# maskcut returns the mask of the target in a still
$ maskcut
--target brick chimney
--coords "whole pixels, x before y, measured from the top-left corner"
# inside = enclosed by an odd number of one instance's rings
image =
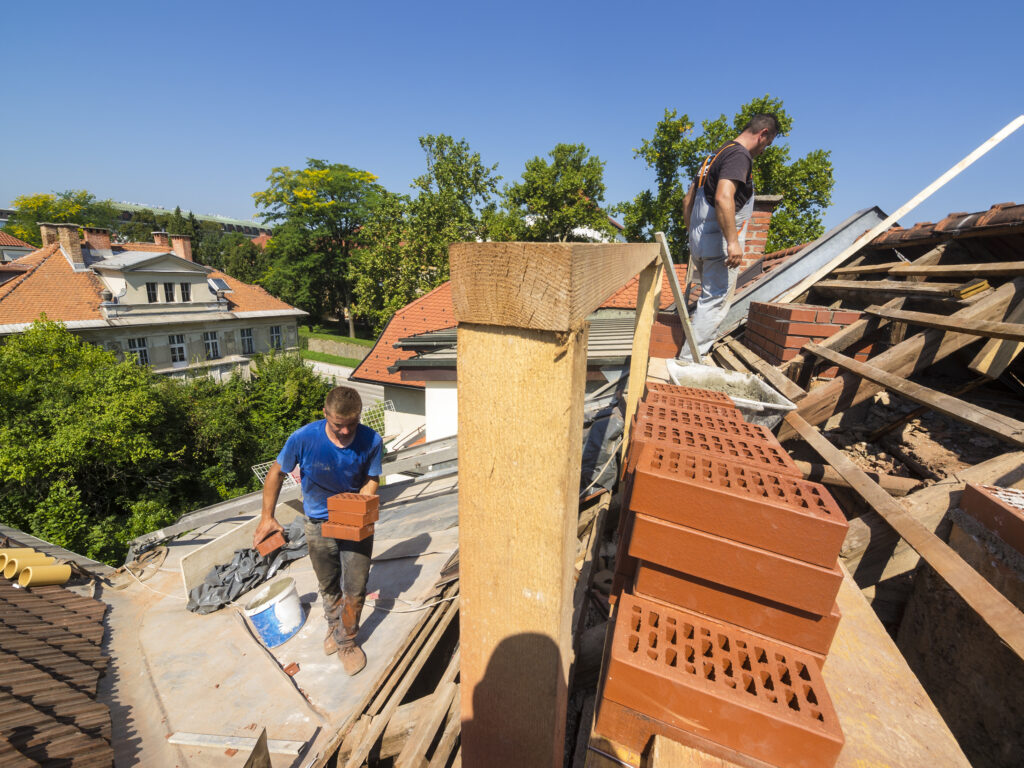
[[[58,238],[57,225],[45,222],[37,222],[38,226],[39,226],[42,240],[42,246],[44,247],[53,243],[58,242]]]
[[[91,250],[110,250],[111,246],[110,229],[95,227],[83,227],[84,237],[86,243]]]
[[[163,231],[157,231],[152,233],[154,242],[156,244],[165,247],[170,248],[170,245],[168,233]]]
[[[740,270],[744,269],[759,259],[764,255],[766,242],[773,212],[782,201],[782,195],[756,195],[753,212],[747,226],[743,261]]]
[[[85,264],[82,252],[78,224],[63,223],[55,225],[58,233],[58,237],[61,247],[68,256],[75,267],[85,268]]]
[[[187,261],[193,262],[191,241],[191,237],[187,235],[174,234],[176,235],[170,235],[171,247],[174,253],[181,258]]]

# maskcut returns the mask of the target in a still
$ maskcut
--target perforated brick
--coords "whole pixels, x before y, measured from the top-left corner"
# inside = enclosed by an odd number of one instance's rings
[[[321,525],[321,535],[325,537],[353,541],[362,541],[373,535],[375,526],[372,523],[361,527],[352,526],[326,521]]]
[[[676,396],[691,400],[702,400],[726,407],[737,408],[730,397],[724,393],[708,389],[682,386],[658,382],[646,382],[645,397],[652,393],[658,393]]]
[[[823,567],[834,567],[848,527],[845,518],[829,492],[819,484],[760,469],[709,453],[669,448],[653,442],[641,446],[633,474],[629,505],[632,510]]]
[[[718,584],[700,579],[653,563],[640,561],[636,566],[633,593],[705,615],[787,644],[796,646],[823,660],[830,647],[841,618],[838,605],[834,603],[829,614],[823,616],[802,611]]]
[[[332,496],[327,499],[328,512],[338,512],[366,516],[377,513],[379,509],[379,496],[375,495],[352,493],[340,493]]]
[[[691,528],[637,513],[634,517],[628,550],[629,555],[642,561],[647,561],[799,610],[819,615],[831,613],[843,576],[835,561],[830,568],[816,565]]]
[[[645,422],[656,422],[686,426],[707,431],[713,431],[751,439],[761,439],[769,443],[778,444],[776,439],[769,431],[758,425],[750,424],[734,417],[728,417],[697,412],[665,404],[641,402],[638,407],[633,427],[637,431]]]
[[[686,731],[693,732],[728,748],[775,765],[797,768],[830,768],[838,758],[844,742],[842,730],[815,661],[791,646],[773,643],[690,612],[671,609],[625,593],[620,597],[603,694],[605,698]]]
[[[642,401],[647,404],[668,406],[708,416],[713,416],[742,423],[743,417],[739,410],[734,406],[727,406],[721,403],[716,403],[706,400],[689,398],[663,392],[650,392]]]
[[[638,460],[642,446],[649,443],[681,449],[711,454],[747,465],[791,477],[802,478],[802,474],[786,451],[774,441],[769,442],[759,437],[751,438],[703,430],[665,422],[645,421],[634,429],[631,436],[630,451]],[[750,429],[751,434],[758,434]]]

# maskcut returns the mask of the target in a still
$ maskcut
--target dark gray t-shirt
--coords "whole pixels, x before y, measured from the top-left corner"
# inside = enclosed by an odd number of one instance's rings
[[[753,159],[749,151],[738,143],[730,142],[720,149],[705,178],[704,185],[705,196],[709,205],[713,206],[719,179],[727,179],[736,182],[734,199],[737,212],[754,194],[754,187],[752,177],[752,165]]]

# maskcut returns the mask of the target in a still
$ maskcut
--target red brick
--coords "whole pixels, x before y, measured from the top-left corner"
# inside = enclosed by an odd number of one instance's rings
[[[718,455],[648,443],[641,448],[632,482],[630,508],[637,512],[826,568],[834,567],[848,527],[845,518],[829,492],[819,484],[751,466]],[[714,444],[714,433],[705,433],[689,439]],[[786,471],[796,472],[791,460]]]
[[[827,338],[842,328],[841,326],[833,324],[823,324],[811,322],[790,323],[788,334],[792,335],[796,335],[808,337],[822,337]]]
[[[379,496],[354,493],[339,493],[327,498],[327,505],[328,511],[342,512],[366,516],[376,513],[379,509]]]
[[[781,446],[773,435],[761,426],[742,422],[736,424],[739,434],[733,435],[717,432],[711,432],[679,425],[648,421],[633,431],[630,451],[638,460],[643,446],[649,444],[684,450],[710,454],[761,469],[796,478],[803,478],[802,474],[788,454]],[[630,461],[629,466],[630,471],[635,468],[636,461]]]
[[[344,512],[328,509],[328,518],[330,522],[352,527],[360,528],[377,522],[379,518],[379,509],[374,509],[370,512],[363,514],[352,512]]]
[[[759,438],[773,444],[778,442],[769,431],[762,427],[744,422],[740,413],[736,410],[736,416],[728,416],[713,414],[706,414],[681,408],[658,404],[640,403],[633,427],[633,436],[649,434],[647,424],[656,423],[686,427],[707,432],[708,431],[729,435],[738,438]]]
[[[815,374],[818,378],[829,379],[834,378],[839,375],[839,368],[836,366],[831,366]]]
[[[1024,554],[1024,492],[1014,489],[968,483],[962,495],[960,505],[962,509],[981,523],[1020,553]]]
[[[258,543],[256,548],[259,554],[263,557],[267,557],[285,545],[285,539],[280,531],[275,531]]]
[[[703,400],[718,405],[736,408],[729,396],[721,392],[701,388],[681,386],[658,382],[646,382],[645,394],[656,392],[685,398],[691,400]]]
[[[642,402],[648,405],[677,409],[708,416],[713,416],[735,422],[742,422],[742,415],[730,399],[729,405],[718,402],[714,403],[708,400],[691,399],[663,392],[651,392]]]
[[[779,352],[778,356],[782,361],[787,362],[797,356],[800,352],[800,350],[793,348],[789,348],[787,349],[783,349]]]
[[[813,655],[826,656],[841,618],[838,605],[834,603],[829,615],[820,615],[796,610],[790,607],[713,583],[652,563],[640,561],[636,564],[633,591],[637,594],[668,603],[727,622],[753,632],[805,649]]]
[[[832,323],[838,324],[845,327],[861,319],[862,313],[857,311],[849,310],[833,310]]]
[[[828,309],[819,309],[816,314],[816,322],[821,323],[833,323],[833,314],[832,310]]]
[[[672,609],[624,593],[619,599],[602,697],[685,731],[694,732],[725,747],[766,762],[791,768],[829,768],[835,764],[844,742],[840,725],[815,660],[791,646],[767,641],[686,611]]]
[[[789,305],[784,307],[782,317],[792,322],[804,322],[815,323],[817,312],[817,307],[805,305]]]
[[[374,525],[373,523],[360,527],[350,526],[327,521],[322,524],[321,530],[321,534],[326,537],[352,541],[362,541],[373,535],[374,531]]]
[[[832,609],[843,575],[836,564],[826,568],[637,512],[634,519],[628,554],[637,559],[651,562],[806,612],[824,615]]]

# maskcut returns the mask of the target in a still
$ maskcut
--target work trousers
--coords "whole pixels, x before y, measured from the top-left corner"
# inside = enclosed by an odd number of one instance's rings
[[[693,317],[692,324],[695,339],[699,353],[702,357],[708,353],[717,336],[718,328],[728,312],[737,279],[738,269],[727,267],[725,257],[702,258],[694,253],[692,261],[694,273],[694,282],[699,281],[701,285],[701,291]],[[690,359],[689,346],[684,343],[679,359]]]

